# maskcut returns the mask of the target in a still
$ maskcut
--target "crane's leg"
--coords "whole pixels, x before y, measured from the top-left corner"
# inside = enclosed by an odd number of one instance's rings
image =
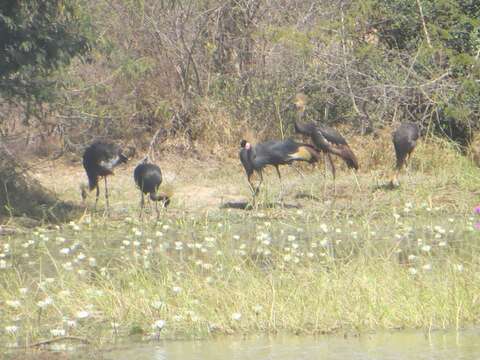
[[[255,195],[258,194],[260,187],[263,182],[263,172],[261,169],[258,173],[260,178],[260,180],[257,186],[255,191]]]
[[[331,168],[332,175],[333,177],[334,195],[335,197],[336,193],[336,169],[334,164],[333,161],[332,157],[330,153],[327,153],[327,155]]]
[[[356,174],[355,170],[352,169],[352,173],[354,177],[355,183],[356,181],[357,190],[361,190],[361,188]]]
[[[283,196],[283,184],[281,174],[279,170],[279,166],[277,165],[275,165],[275,167],[280,183],[280,198],[284,197]]]
[[[250,190],[252,194],[252,196],[255,196],[255,191],[253,183],[251,179],[251,175],[247,175],[247,178]]]
[[[324,189],[323,194],[324,198],[326,196],[327,186],[327,157],[325,152],[323,153],[324,163]]]
[[[107,176],[104,177],[105,185],[105,192],[106,206],[107,214],[109,211],[109,198],[108,189]]]
[[[411,171],[410,170],[410,161],[411,155],[413,151],[413,150],[409,152],[408,153],[405,160],[405,168],[407,176],[410,178]]]
[[[96,196],[95,205],[94,209],[96,213],[97,207],[97,206],[99,198],[100,192],[98,183],[97,182],[96,189]]]
[[[160,215],[158,207],[158,201],[155,201],[155,206],[157,217],[156,219],[158,222]]]
[[[148,204],[149,210],[150,215],[152,212],[152,206],[150,197],[147,197]]]
[[[144,194],[142,190],[141,192],[141,197],[140,206],[140,210],[139,219],[141,219],[143,214],[144,204]]]

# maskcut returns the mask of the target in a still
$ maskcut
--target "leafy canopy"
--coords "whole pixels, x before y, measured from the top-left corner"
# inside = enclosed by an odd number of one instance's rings
[[[62,66],[67,65],[74,56],[84,54],[89,50],[93,37],[93,33],[88,16],[82,9],[82,2],[78,0],[2,0],[0,4],[0,94],[7,98],[19,97],[25,99],[35,99],[40,101],[48,99],[55,84],[49,77],[52,71]]]

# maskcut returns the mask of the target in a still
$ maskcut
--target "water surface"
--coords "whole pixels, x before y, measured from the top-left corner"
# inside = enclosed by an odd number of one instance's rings
[[[105,359],[126,360],[132,359],[141,360],[201,360],[205,359],[214,360],[234,359],[243,360],[329,359],[344,359],[369,360],[376,359],[389,360],[412,359],[434,359],[438,360],[465,359],[478,359],[480,355],[480,329],[461,332],[434,332],[427,334],[420,332],[400,332],[350,337],[329,336],[321,337],[307,337],[285,336],[268,338],[264,337],[242,340],[236,340],[228,338],[205,341],[167,341],[154,344],[134,345],[103,353]]]

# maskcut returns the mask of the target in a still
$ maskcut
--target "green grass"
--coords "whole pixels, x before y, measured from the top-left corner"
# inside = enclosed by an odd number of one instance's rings
[[[264,205],[277,202],[280,189],[274,171],[269,172],[258,201],[258,208],[249,211],[219,208],[220,202],[247,201],[249,193],[242,171],[236,162],[209,164],[217,171],[194,170],[194,163],[161,164],[168,180],[177,190],[170,208],[157,223],[150,215],[142,221],[137,220],[138,194],[132,183],[131,170],[119,171],[111,182],[112,214],[110,218],[86,215],[81,222],[54,227],[46,225],[24,233],[0,238],[0,324],[0,343],[22,345],[53,337],[56,329],[100,343],[108,342],[117,337],[141,333],[144,338],[157,335],[152,326],[157,320],[165,320],[165,325],[160,334],[161,338],[202,338],[220,334],[268,333],[285,332],[303,334],[412,328],[461,328],[479,322],[480,258],[479,233],[473,228],[477,169],[445,144],[420,145],[409,175],[402,175],[402,186],[394,190],[385,189],[388,173],[374,165],[359,173],[360,192],[349,172],[339,172],[336,199],[329,190],[324,197],[322,172],[305,167],[305,180],[291,169],[284,169],[284,202],[272,207]],[[65,176],[45,177],[45,182],[67,199],[78,199],[77,184],[65,181],[70,172],[65,171]],[[364,163],[381,153],[371,151],[359,154]],[[8,333],[8,326],[16,326],[16,332]],[[47,305],[40,303],[47,298],[53,301]],[[173,180],[172,173],[183,173]],[[198,186],[193,194],[191,184]]]

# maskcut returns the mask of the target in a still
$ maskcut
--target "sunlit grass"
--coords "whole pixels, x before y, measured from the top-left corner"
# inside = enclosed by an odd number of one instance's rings
[[[358,174],[361,190],[357,189],[352,174],[340,170],[337,181],[337,197],[333,197],[331,179],[327,176],[327,194],[323,193],[323,168],[303,167],[304,179],[291,169],[284,169],[283,197],[274,171],[269,172],[253,210],[218,208],[223,203],[250,200],[242,168],[235,162],[228,162],[214,173],[187,166],[183,177],[174,178],[175,169],[167,165],[163,167],[168,182],[176,188],[171,209],[164,212],[157,223],[154,213],[142,221],[137,220],[139,193],[134,187],[130,169],[119,170],[111,182],[112,215],[105,218],[102,212],[62,226],[40,226],[25,233],[0,237],[0,342],[11,346],[29,344],[42,339],[71,335],[103,343],[118,337],[131,335],[146,338],[201,338],[219,334],[273,333],[286,331],[301,334],[412,328],[460,328],[477,323],[480,318],[478,294],[480,289],[479,236],[473,226],[478,215],[474,214],[477,169],[443,143],[420,144],[408,174],[401,175],[401,188],[390,190],[385,186],[390,172],[373,163]],[[62,196],[73,200],[78,198],[77,186],[57,175],[52,186],[59,191],[61,182],[65,180]],[[358,155],[367,164],[369,155],[386,159],[388,155],[365,151]]]

